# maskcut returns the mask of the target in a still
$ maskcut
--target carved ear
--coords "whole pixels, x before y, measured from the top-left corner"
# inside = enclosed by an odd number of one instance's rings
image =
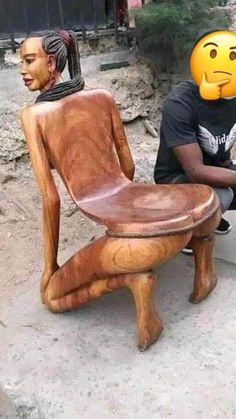
[[[47,58],[49,72],[52,73],[56,71],[56,61],[54,55],[48,55]]]

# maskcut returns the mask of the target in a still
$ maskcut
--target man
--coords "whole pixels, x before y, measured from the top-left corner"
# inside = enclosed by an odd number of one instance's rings
[[[168,96],[164,105],[160,134],[160,145],[155,166],[154,177],[156,183],[199,183],[211,185],[216,191],[221,202],[222,212],[236,209],[236,167],[231,160],[231,150],[236,140],[236,34],[228,31],[216,31],[206,34],[197,41],[193,49],[190,64],[194,81],[183,82],[176,86]],[[223,217],[215,233],[226,234],[233,228]]]

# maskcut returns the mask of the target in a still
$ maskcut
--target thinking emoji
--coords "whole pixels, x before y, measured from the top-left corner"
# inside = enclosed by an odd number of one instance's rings
[[[225,97],[236,96],[236,33],[229,31],[215,31],[205,35],[197,42],[192,51],[190,62],[190,67],[193,79],[199,87],[199,91],[202,98],[208,100],[214,100]]]

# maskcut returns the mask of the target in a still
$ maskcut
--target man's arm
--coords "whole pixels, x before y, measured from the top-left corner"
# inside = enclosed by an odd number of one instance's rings
[[[21,113],[21,119],[29,151],[33,169],[38,183],[42,198],[43,222],[44,248],[44,259],[45,263],[41,286],[42,294],[51,276],[58,268],[57,259],[59,232],[60,210],[60,199],[52,176],[48,159],[44,148],[42,139],[35,116],[30,108],[25,108]]]
[[[192,183],[200,183],[207,184],[214,187],[236,187],[236,171],[230,170],[230,169],[211,166],[204,165],[202,152],[200,147],[197,142],[196,143],[188,144],[179,146],[172,148],[180,164],[186,173],[188,177]]]

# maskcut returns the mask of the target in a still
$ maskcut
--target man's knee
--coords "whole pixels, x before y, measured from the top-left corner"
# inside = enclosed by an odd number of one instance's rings
[[[234,197],[234,193],[232,189],[233,188],[214,188],[219,198],[221,206],[222,212],[223,213],[228,210],[232,202]]]

